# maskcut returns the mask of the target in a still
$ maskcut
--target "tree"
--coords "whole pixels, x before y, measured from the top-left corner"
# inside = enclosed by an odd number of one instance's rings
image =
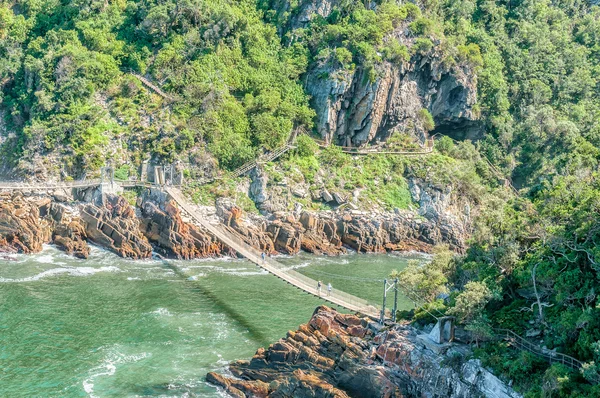
[[[393,279],[398,278],[400,288],[407,297],[412,300],[421,304],[432,301],[441,294],[444,294],[448,292],[446,285],[448,281],[447,277],[451,272],[453,268],[453,253],[449,250],[447,246],[437,246],[434,250],[434,256],[431,262],[422,265],[419,261],[413,260],[409,261],[407,267],[400,271],[394,271],[389,277]]]
[[[421,123],[422,127],[427,131],[432,131],[435,127],[435,123],[431,114],[427,109],[421,109],[418,113],[418,119]]]
[[[479,315],[473,319],[469,321],[465,327],[465,330],[470,331],[473,337],[474,337],[476,346],[479,347],[479,342],[491,338],[494,334],[489,319],[483,315]]]
[[[463,291],[459,293],[455,300],[455,304],[448,312],[448,313],[456,316],[460,322],[469,322],[481,315],[482,312],[492,296],[491,292],[485,283],[472,281],[466,284]]]

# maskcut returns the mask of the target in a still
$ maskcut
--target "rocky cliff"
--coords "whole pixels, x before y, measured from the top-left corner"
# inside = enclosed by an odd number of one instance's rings
[[[389,62],[381,61],[374,64],[374,71],[359,65],[355,68],[349,68],[328,58],[312,64],[305,78],[305,89],[312,96],[311,104],[317,113],[317,130],[323,139],[339,145],[355,146],[387,140],[395,131],[412,133],[423,139],[427,131],[418,115],[425,108],[433,117],[437,132],[450,135],[457,139],[476,139],[481,133],[482,127],[478,121],[478,114],[474,107],[477,102],[477,77],[473,68],[465,65],[451,65],[446,62],[438,40],[433,50],[425,54],[416,51],[408,61]],[[293,11],[289,0],[271,1],[279,15],[290,15],[280,30],[280,34],[293,39],[316,18],[328,18],[342,2],[335,0],[315,0],[301,1]],[[417,38],[411,33],[408,23],[403,23],[383,40],[387,42],[394,41],[410,50]],[[377,7],[373,2],[371,8]]]
[[[287,336],[265,349],[259,349],[250,361],[243,360],[232,363],[229,368],[235,378],[213,373],[207,374],[207,381],[223,388],[234,397],[338,397],[427,397],[468,398],[477,397],[516,398],[520,396],[481,366],[477,360],[466,360],[459,349],[452,348],[444,355],[437,355],[418,342],[416,331],[409,326],[399,325],[383,328],[370,320],[352,315],[344,315],[326,307],[317,308],[311,320],[297,330],[288,332]]]
[[[169,202],[162,201],[162,208],[156,203],[148,201],[142,203],[142,208],[138,211],[121,196],[107,195],[104,204],[98,205],[91,203],[73,201],[74,197],[66,197],[62,194],[50,196],[44,194],[27,196],[18,193],[0,193],[0,253],[34,253],[42,250],[43,244],[52,243],[69,254],[82,258],[88,258],[89,250],[88,241],[103,247],[123,257],[138,259],[149,258],[154,250],[168,257],[183,259],[200,258],[231,254],[230,250],[208,233],[182,219],[179,210]]]
[[[182,218],[180,210],[165,197],[148,197],[137,210],[121,196],[108,195],[103,205],[81,202],[64,202],[68,197],[37,195],[26,197],[18,193],[0,195],[0,252],[32,253],[41,251],[44,243],[53,243],[67,252],[85,259],[89,253],[88,240],[106,248],[123,257],[138,259],[149,258],[154,250],[168,258],[189,259],[236,254],[214,236]],[[346,252],[348,248],[360,252],[377,252],[414,250],[428,252],[437,244],[446,244],[458,253],[465,250],[467,233],[460,224],[442,215],[429,219],[420,216],[412,211],[368,212],[349,210],[314,212],[302,211],[298,213],[281,212],[267,216],[248,215],[227,200],[218,200],[216,214],[227,229],[250,245],[267,254],[295,254],[302,250],[315,254],[338,255]],[[432,207],[427,211],[435,211],[436,207]]]
[[[199,228],[182,220],[180,210],[168,201],[163,211],[157,204],[150,202],[144,202],[142,209],[142,216],[141,221],[143,235],[168,257],[172,257],[184,259],[202,258],[206,257],[217,256],[223,252],[223,245],[213,237]]]
[[[49,242],[51,238],[50,222],[40,219],[46,215],[49,209],[50,200],[46,198],[27,198],[21,193],[9,194],[3,192],[0,196],[0,252],[14,252],[31,253],[38,252],[42,249],[42,245]]]
[[[476,101],[476,78],[470,73],[463,71],[451,71],[444,68],[439,53],[423,56],[415,56],[408,65],[397,65],[385,62],[376,66],[377,78],[372,82],[367,75],[369,72],[363,69],[352,70],[332,69],[331,63],[317,64],[307,75],[306,91],[312,96],[312,106],[317,112],[317,129],[322,138],[329,142],[346,146],[360,146],[364,144],[387,140],[395,132],[412,132],[422,140],[425,136],[426,130],[419,115],[422,109],[427,109],[433,117],[438,132],[452,135],[455,139],[476,138],[479,133],[479,129],[475,113],[472,108]],[[398,32],[398,36],[402,37],[403,32]]]
[[[221,201],[217,213],[221,215],[224,225],[234,225],[230,230],[251,245],[269,253],[274,251],[287,254],[295,254],[301,250],[317,254],[335,255],[345,253],[347,248],[363,253],[372,252],[407,251],[412,250],[428,252],[437,244],[446,244],[455,252],[463,252],[466,248],[466,239],[468,234],[462,223],[441,215],[436,219],[426,219],[411,211],[377,212],[367,212],[355,210],[348,210],[313,212],[303,211],[299,213],[276,213],[267,217],[249,216],[243,219],[241,210],[226,201]]]
[[[90,240],[117,253],[121,256],[136,259],[142,259],[151,257],[152,249],[146,238],[141,232],[139,228],[139,221],[135,215],[135,211],[123,197],[117,196],[109,196],[106,205],[102,207],[98,207],[93,204],[87,204],[82,207],[81,212],[82,218],[84,222],[86,233]]]

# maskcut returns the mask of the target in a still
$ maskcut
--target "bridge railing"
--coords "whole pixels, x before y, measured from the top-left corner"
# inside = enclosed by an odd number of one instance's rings
[[[224,228],[213,226],[220,230],[221,234],[225,234],[234,242],[239,246],[244,245],[253,257],[251,259],[258,264],[262,264],[269,267],[275,274],[280,273],[285,274],[286,279],[298,287],[316,296],[320,296],[325,299],[330,298],[337,299],[356,308],[367,314],[377,314],[378,310],[376,306],[368,301],[337,289],[333,289],[330,295],[325,285],[321,286],[321,291],[319,292],[317,281],[294,270],[290,270],[285,266],[274,259],[269,257],[262,258],[262,253],[258,250],[248,245],[240,238],[227,231]]]
[[[368,301],[336,289],[332,290],[330,295],[325,286],[322,286],[320,293],[317,286],[318,282],[296,271],[286,269],[283,265],[272,258],[268,257],[262,258],[262,252],[248,244],[239,237],[232,233],[224,227],[211,224],[201,216],[197,215],[195,211],[182,196],[179,190],[168,188],[165,190],[180,206],[188,214],[215,236],[219,238],[223,243],[235,250],[240,254],[272,274],[301,289],[307,292],[339,306],[374,317],[378,316],[379,312],[376,306],[369,303]]]
[[[68,181],[53,183],[34,183],[16,182],[12,181],[8,182],[4,182],[0,181],[0,190],[4,189],[17,190],[28,190],[32,189],[43,190],[66,189],[73,188],[81,188],[97,186],[104,184],[111,184],[111,181],[99,179],[88,179],[90,180]],[[127,187],[160,188],[161,185],[149,182],[145,182],[138,180],[114,180],[113,183],[122,187]],[[178,185],[169,185],[173,187]]]
[[[357,147],[338,146],[342,152],[354,155],[371,155],[369,154],[383,155],[387,154],[394,155],[415,155],[428,154],[433,152],[434,147],[432,139],[428,139],[424,146],[416,148],[405,148],[402,150],[385,150],[384,148],[376,147],[367,147],[363,148]],[[313,139],[318,146],[325,148],[331,145],[325,141],[313,138]]]
[[[99,179],[89,179],[91,180],[68,181],[52,183],[38,183],[16,182],[0,182],[0,189],[24,189],[22,190],[31,189],[56,189],[78,187],[86,187],[91,186],[98,185],[102,184],[103,180]]]

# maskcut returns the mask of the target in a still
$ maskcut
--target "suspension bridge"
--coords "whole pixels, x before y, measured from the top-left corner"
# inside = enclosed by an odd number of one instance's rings
[[[386,318],[395,320],[397,296],[399,291],[417,306],[427,302],[419,294],[407,286],[399,284],[397,279],[392,281],[385,279],[365,278],[335,275],[321,272],[324,276],[340,278],[360,282],[383,283],[383,307],[335,288],[330,292],[320,289],[317,281],[285,266],[272,258],[263,256],[261,252],[227,230],[220,224],[213,224],[197,212],[193,205],[187,201],[181,191],[174,186],[160,185],[136,180],[118,181],[108,183],[100,179],[91,180],[49,183],[35,183],[31,184],[16,182],[0,182],[0,190],[50,190],[91,187],[106,184],[114,184],[124,187],[140,187],[160,189],[166,193],[177,203],[181,210],[200,226],[208,231],[226,245],[259,267],[289,284],[307,293],[324,300],[336,306],[365,315],[382,323]],[[583,363],[577,359],[568,355],[547,350],[523,338],[511,330],[505,329],[495,329],[493,338],[504,340],[512,347],[520,351],[525,351],[541,357],[552,363],[560,363],[573,369],[578,370],[583,367]],[[441,326],[431,333],[441,335],[448,317],[437,309],[430,310],[425,307],[420,308],[427,313]],[[387,311],[385,306],[387,293],[392,289],[394,293],[394,303],[392,311]],[[593,382],[598,384],[599,379]]]
[[[319,289],[317,281],[293,270],[286,270],[285,266],[272,258],[265,256],[259,251],[225,229],[220,225],[214,225],[200,215],[184,197],[179,189],[172,187],[166,187],[165,190],[174,201],[179,205],[180,209],[201,226],[211,233],[225,244],[253,263],[275,276],[296,287],[312,295],[349,310],[363,314],[375,319],[380,318],[380,311],[376,305],[356,296],[334,289],[330,292]]]
[[[282,264],[272,258],[268,257],[236,236],[219,224],[213,224],[198,213],[192,204],[187,201],[179,189],[173,186],[154,184],[137,180],[115,181],[107,182],[100,179],[93,180],[47,183],[0,182],[0,190],[23,191],[49,191],[62,189],[85,188],[106,185],[111,185],[123,187],[139,187],[160,189],[166,193],[178,204],[179,208],[200,226],[208,231],[226,245],[250,261],[271,274],[300,289],[307,293],[320,298],[337,306],[383,321],[385,315],[389,317],[395,315],[395,307],[392,314],[380,310],[376,304],[336,289],[329,291],[319,288],[319,282],[294,270],[289,270]]]

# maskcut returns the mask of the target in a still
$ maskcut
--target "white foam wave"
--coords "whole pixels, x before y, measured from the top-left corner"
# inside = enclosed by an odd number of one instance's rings
[[[279,268],[283,271],[287,271],[299,269],[307,267],[313,265],[313,262],[309,261],[307,261],[302,263],[285,267]]]
[[[193,281],[198,280],[198,279],[206,276],[207,275],[202,273],[200,274],[194,275],[187,278],[188,280]]]
[[[85,392],[92,398],[98,398],[94,394],[94,382],[98,377],[107,376],[113,376],[116,372],[118,364],[137,362],[151,356],[151,353],[143,352],[139,354],[135,354],[129,355],[112,351],[109,354],[100,365],[90,370],[89,373],[91,373],[89,377],[83,380],[82,384]]]
[[[394,252],[389,253],[390,256],[399,257],[401,257],[407,259],[418,259],[431,260],[434,256],[431,254],[412,250],[411,251],[399,252],[394,251]]]
[[[102,272],[118,272],[122,271],[117,267],[111,266],[110,266],[96,268],[88,267],[72,267],[56,268],[44,271],[36,275],[22,278],[4,278],[0,277],[0,283],[19,283],[35,281],[45,278],[61,274],[68,274],[72,276],[87,276]]]
[[[242,276],[252,276],[265,275],[269,274],[268,272],[264,270],[254,271],[249,271],[229,270],[223,270],[223,273],[225,273],[229,275]]]
[[[186,272],[194,269],[213,270],[218,269],[222,269],[222,268],[217,266],[211,265],[192,265],[190,266],[178,267],[182,270],[180,271]]]
[[[167,316],[169,317],[173,316],[169,311],[167,308],[164,308],[160,307],[154,311],[150,312],[150,314],[163,316]]]
[[[53,254],[55,253],[49,253],[47,254],[39,255],[35,260],[36,262],[46,264],[54,264],[63,265],[67,263],[62,262],[57,262],[55,257]]]

